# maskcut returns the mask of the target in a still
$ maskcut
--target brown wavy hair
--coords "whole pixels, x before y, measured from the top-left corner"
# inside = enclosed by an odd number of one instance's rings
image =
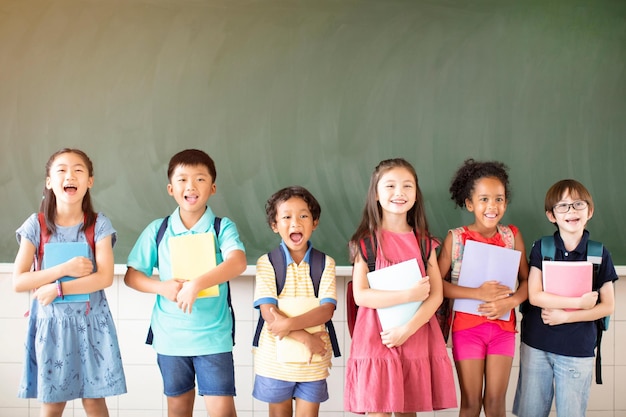
[[[407,222],[415,232],[419,240],[422,257],[426,264],[432,248],[432,241],[433,237],[430,233],[425,213],[423,196],[419,186],[418,178],[415,169],[409,162],[402,158],[395,158],[381,161],[376,167],[371,176],[364,209],[361,220],[349,243],[350,255],[350,260],[353,264],[359,251],[360,241],[367,237],[380,240],[380,229],[382,226],[382,208],[377,198],[377,186],[382,176],[389,171],[395,168],[403,168],[408,170],[414,178],[416,185],[416,200],[414,205],[407,213]]]

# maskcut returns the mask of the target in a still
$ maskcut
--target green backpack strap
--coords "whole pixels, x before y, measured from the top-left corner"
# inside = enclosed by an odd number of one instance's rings
[[[543,260],[553,261],[555,256],[555,245],[553,236],[545,236],[541,238],[541,254]]]
[[[602,263],[603,245],[601,242],[594,241],[592,240],[588,240],[587,249],[587,261],[591,262],[594,266],[594,268],[599,268],[599,265]]]

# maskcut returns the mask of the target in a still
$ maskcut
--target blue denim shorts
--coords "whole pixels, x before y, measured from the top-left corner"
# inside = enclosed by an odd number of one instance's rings
[[[198,394],[210,396],[235,396],[234,365],[232,352],[186,357],[177,356],[157,355],[157,360],[164,383],[164,392],[166,396],[179,396],[195,388],[195,382],[197,378]]]
[[[299,398],[306,401],[314,403],[320,403],[326,401],[329,397],[326,379],[309,382],[293,382],[280,380],[262,376],[256,375],[254,384],[253,397],[260,401],[271,403],[280,403],[293,398]]]

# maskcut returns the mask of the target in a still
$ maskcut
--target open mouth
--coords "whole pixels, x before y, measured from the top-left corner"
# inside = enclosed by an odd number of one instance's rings
[[[184,197],[186,201],[192,204],[196,203],[198,200],[198,196],[186,196]]]
[[[67,185],[69,186],[64,186],[64,192],[68,193],[69,194],[75,194],[77,191],[77,187],[73,185]]]
[[[296,244],[302,242],[303,236],[303,234],[301,233],[291,233],[289,236],[291,241]]]

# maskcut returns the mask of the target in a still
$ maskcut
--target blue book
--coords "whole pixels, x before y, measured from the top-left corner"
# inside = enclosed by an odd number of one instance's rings
[[[46,269],[63,263],[77,256],[89,257],[89,245],[85,242],[54,242],[44,244],[43,267]],[[52,302],[56,303],[81,302],[89,302],[89,293],[86,294],[77,294],[65,295],[64,298],[58,297]],[[66,276],[59,279],[61,282],[77,279],[73,277]]]

